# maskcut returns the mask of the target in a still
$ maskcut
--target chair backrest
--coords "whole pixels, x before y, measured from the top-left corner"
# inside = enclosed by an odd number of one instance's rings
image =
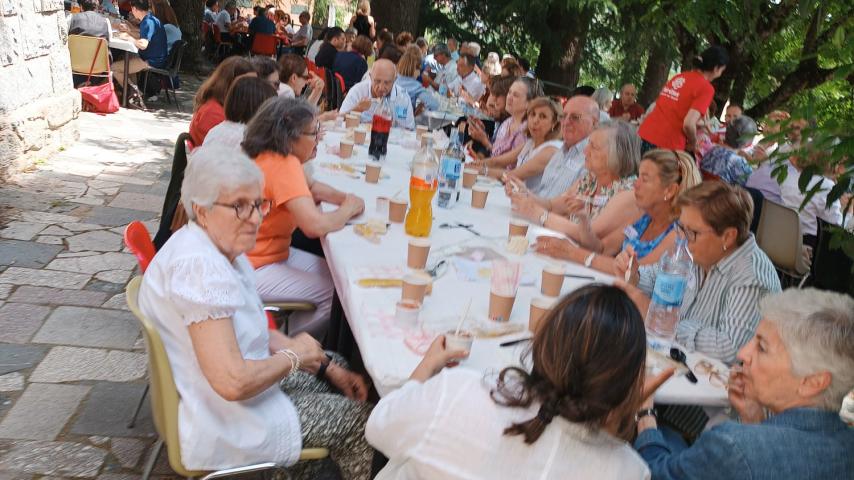
[[[178,75],[181,65],[184,52],[188,43],[183,40],[177,40],[173,45],[169,53],[169,56],[167,60],[167,68],[170,73],[170,76],[174,77]]]
[[[180,201],[181,187],[188,161],[186,148],[188,143],[191,145],[189,133],[185,132],[179,135],[175,142],[170,180],[167,189],[161,214],[161,222],[154,240],[155,248],[159,250],[165,243],[171,235],[171,228],[173,219],[177,208],[180,208]]]
[[[835,235],[842,235],[846,237],[845,242],[854,242],[854,233],[843,231],[839,226],[832,226],[821,218],[817,218],[817,241],[811,268],[811,276],[813,285],[819,288],[848,294],[854,296],[854,275],[851,270],[854,266],[854,259],[848,256],[842,248],[831,248],[831,242],[832,235],[829,228],[836,230]]]
[[[251,47],[251,54],[258,55],[275,56],[277,47],[279,40],[274,34],[255,33]]]
[[[138,298],[142,277],[137,276],[131,280],[126,289],[126,300],[129,308],[141,324],[148,358],[150,392],[152,412],[156,430],[166,444],[169,463],[174,471],[185,477],[198,477],[204,472],[197,472],[187,471],[182,464],[181,457],[178,425],[178,409],[180,397],[177,390],[167,354],[158,331],[152,322],[143,315],[138,304]]]
[[[745,186],[744,188],[750,195],[753,201],[753,216],[750,227],[750,231],[755,234],[757,231],[764,201],[764,196],[761,191],[755,188]]]
[[[93,74],[104,74],[110,71],[108,48],[107,42],[104,38],[79,35],[68,35],[68,44],[72,73],[79,74],[88,75],[91,67]]]
[[[344,96],[347,92],[346,85],[345,81],[343,77],[340,73],[336,72],[334,74],[335,79],[337,82],[341,92]]]
[[[210,24],[213,35],[214,42],[218,44],[222,43],[221,33],[220,29],[218,25],[214,23],[215,24]]]
[[[774,265],[781,270],[802,275],[809,270],[809,265],[806,264],[802,250],[803,244],[799,215],[797,211],[771,201],[764,199],[756,235],[757,244],[768,256]]]
[[[148,231],[146,227],[142,222],[135,220],[128,225],[124,232],[124,242],[135,256],[137,259],[142,273],[144,273],[156,253],[155,248]]]

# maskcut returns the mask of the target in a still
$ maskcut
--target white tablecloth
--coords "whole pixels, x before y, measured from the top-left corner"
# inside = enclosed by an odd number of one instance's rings
[[[388,232],[377,245],[355,234],[352,227],[326,235],[323,245],[336,288],[367,370],[381,396],[403,384],[422,357],[410,346],[416,342],[394,324],[395,303],[400,299],[400,289],[360,288],[355,281],[369,275],[367,269],[405,269],[408,238],[402,224],[391,224]],[[519,325],[521,331],[498,338],[479,338],[474,341],[470,358],[457,367],[495,373],[507,365],[518,364],[527,342],[511,347],[499,347],[499,343],[528,336],[527,326],[531,299],[540,296],[540,280],[542,268],[549,263],[558,263],[565,266],[567,273],[589,276],[602,283],[612,283],[612,277],[576,264],[557,261],[532,253],[517,258],[508,254],[505,247],[511,215],[510,203],[501,186],[496,184],[490,191],[485,210],[470,208],[471,191],[463,189],[459,204],[452,209],[437,208],[434,201],[429,266],[446,257],[443,250],[464,248],[470,246],[487,246],[509,258],[523,261],[523,280],[534,280],[530,284],[520,286],[509,323]],[[315,178],[344,191],[356,194],[366,201],[366,213],[355,222],[378,216],[375,212],[376,197],[408,196],[409,165],[416,151],[390,142],[380,182],[374,185],[326,167],[331,164],[347,163],[362,170],[368,157],[366,145],[356,146],[353,157],[345,161],[327,151],[327,145],[337,146],[343,133],[329,131],[319,146],[314,168]],[[471,298],[470,322],[486,321],[490,286],[488,281],[471,282],[460,279],[453,266],[448,266],[444,275],[434,281],[432,295],[426,296],[420,317],[426,330],[436,332],[454,325]],[[706,377],[694,386],[681,377],[669,381],[658,391],[657,400],[667,403],[687,403],[711,406],[727,405],[725,389],[710,386]],[[391,142],[405,140],[407,146],[415,146],[414,133],[394,130]],[[482,238],[460,228],[448,229],[440,228],[441,223],[470,223]],[[590,281],[567,278],[561,292],[565,294]],[[532,243],[538,234],[555,234],[532,224],[528,231],[528,238]],[[689,364],[693,365],[703,357],[689,354]]]

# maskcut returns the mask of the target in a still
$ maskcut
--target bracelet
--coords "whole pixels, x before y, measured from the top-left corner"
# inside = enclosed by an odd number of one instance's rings
[[[584,266],[588,268],[590,268],[594,258],[595,258],[596,254],[595,252],[591,252],[586,258],[584,261]]]
[[[654,408],[647,408],[641,410],[636,413],[635,417],[635,421],[637,422],[642,418],[648,416],[650,416],[657,420],[657,410]]]
[[[327,369],[331,363],[332,357],[330,354],[326,353],[325,355],[329,361],[325,363],[321,362],[320,366],[316,374],[317,378],[322,380],[326,378],[325,377]]]
[[[539,218],[539,222],[541,226],[544,226],[549,216],[550,212],[546,208]]]
[[[296,353],[289,349],[281,349],[277,351],[276,350],[275,354],[282,354],[286,356],[290,360],[291,364],[291,368],[286,377],[289,376],[295,372],[300,369],[300,361],[299,357]]]

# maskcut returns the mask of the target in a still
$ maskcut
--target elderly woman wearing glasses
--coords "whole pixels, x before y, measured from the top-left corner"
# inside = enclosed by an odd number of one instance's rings
[[[648,464],[654,479],[789,479],[835,479],[850,478],[854,469],[854,431],[840,419],[839,412],[844,397],[854,386],[854,300],[846,295],[810,289],[789,289],[782,293],[768,296],[759,302],[761,315],[756,334],[737,354],[743,368],[731,370],[728,390],[730,402],[740,418],[740,422],[727,422],[704,432],[689,448],[677,437],[659,428],[649,400],[641,410],[635,447]]]
[[[718,181],[703,183],[681,194],[677,203],[680,209],[679,224],[686,238],[695,266],[682,302],[675,340],[690,351],[699,351],[728,363],[734,362],[737,351],[754,335],[760,317],[758,307],[759,300],[767,294],[780,291],[780,282],[772,263],[758,246],[749,230],[753,207],[750,195],[743,189]],[[633,252],[624,250],[616,259],[616,273],[621,280],[630,263],[632,270],[630,284],[618,280],[616,284],[624,288],[636,303],[640,311],[647,312],[659,265],[646,266],[638,271],[637,263],[628,261]]]
[[[154,323],[162,337],[180,395],[179,412],[180,445],[184,466],[192,470],[211,470],[268,461],[288,466],[296,462],[302,447],[327,447],[347,478],[368,478],[372,451],[364,439],[364,426],[371,407],[363,402],[368,393],[363,378],[346,370],[342,359],[326,355],[315,340],[305,333],[290,338],[277,331],[268,331],[266,318],[254,282],[254,273],[245,253],[253,248],[262,218],[271,211],[271,202],[264,197],[264,179],[261,170],[237,149],[204,145],[195,150],[182,184],[182,202],[191,221],[172,236],[147,268],[139,294],[140,308]],[[338,389],[346,395],[333,394]]]
[[[343,193],[322,182],[306,179],[302,166],[316,156],[319,132],[315,108],[304,100],[276,97],[265,102],[247,126],[242,147],[261,169],[265,177],[264,197],[272,201],[271,211],[261,226],[255,248],[247,254],[256,270],[258,289],[262,299],[270,302],[307,300],[317,304],[315,312],[296,312],[291,317],[292,331],[308,333],[321,340],[326,333],[334,288],[331,276],[325,260],[309,253],[291,247],[292,234],[298,226],[308,238],[318,238],[344,227],[347,221],[364,211],[364,202],[357,196]],[[324,212],[317,206],[321,201],[339,206],[336,210]]]

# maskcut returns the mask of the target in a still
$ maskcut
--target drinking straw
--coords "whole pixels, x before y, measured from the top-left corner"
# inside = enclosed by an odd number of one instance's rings
[[[630,279],[631,275],[632,266],[633,266],[634,255],[630,255],[629,261],[627,269],[625,272],[624,277],[624,281],[628,283]]]
[[[469,312],[470,307],[472,302],[472,298],[470,297],[463,314],[457,326],[455,331],[455,335],[458,336],[461,328],[465,321]]]

